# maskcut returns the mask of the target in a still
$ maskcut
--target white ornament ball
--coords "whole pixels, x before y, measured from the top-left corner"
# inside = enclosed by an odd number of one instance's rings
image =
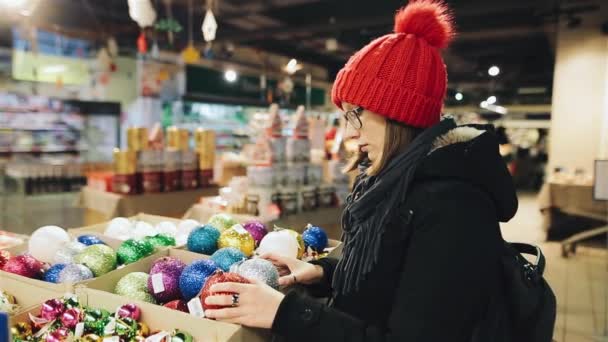
[[[65,245],[70,242],[70,238],[68,234],[64,229],[57,226],[43,226],[35,231],[31,236],[29,242],[29,253],[35,258],[43,262],[50,263],[54,262],[55,254]]]
[[[62,246],[56,253],[54,259],[54,264],[68,264],[72,263],[75,256],[84,250],[87,246],[77,241],[72,241]]]
[[[131,221],[126,218],[122,217],[118,217],[111,220],[105,230],[104,235],[114,238],[119,239],[126,236],[126,237],[130,236],[131,232],[133,228]]]
[[[297,258],[298,252],[298,244],[297,240],[295,236],[285,231],[275,231],[267,234],[261,241],[259,246],[257,250],[257,254],[261,255],[267,253],[274,253],[283,256],[293,258]]]
[[[183,235],[188,236],[196,227],[201,226],[200,222],[197,221],[192,219],[188,219],[180,222],[177,227],[177,234],[179,235]]]
[[[135,227],[133,231],[132,236],[134,239],[142,239],[149,236],[154,236],[158,234],[158,233],[157,229],[149,223],[141,221],[138,221],[135,225]]]
[[[167,235],[172,237],[176,237],[177,233],[177,226],[173,223],[168,221],[164,221],[159,223],[156,225],[156,230],[161,234]]]

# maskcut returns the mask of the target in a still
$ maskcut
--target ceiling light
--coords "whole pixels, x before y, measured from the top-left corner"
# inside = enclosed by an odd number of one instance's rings
[[[483,101],[480,103],[480,107],[482,108],[486,108],[488,105],[487,101]]]
[[[298,63],[296,59],[291,59],[287,64],[284,69],[289,75],[293,74],[299,70],[302,69],[302,65]]]
[[[488,70],[488,74],[493,77],[498,76],[500,72],[500,68],[498,66],[492,65]]]
[[[488,97],[486,101],[487,103],[488,104],[492,105],[496,103],[497,101],[497,100],[496,96],[492,96]]]
[[[455,94],[455,98],[458,102],[459,101],[463,100],[463,94],[459,92]]]
[[[332,52],[338,50],[338,43],[337,39],[333,38],[328,38],[325,43],[326,49],[328,51]]]
[[[229,69],[230,70],[226,70],[224,76],[227,82],[233,83],[237,81],[238,75],[235,70]]]

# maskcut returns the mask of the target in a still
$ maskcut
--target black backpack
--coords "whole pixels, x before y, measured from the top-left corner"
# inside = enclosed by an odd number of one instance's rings
[[[553,337],[556,315],[556,298],[550,286],[543,277],[545,266],[545,258],[540,248],[531,244],[505,242],[502,259],[504,275],[504,304],[507,312],[508,326],[511,340],[519,342],[551,342]],[[536,258],[536,262],[529,262],[521,254],[531,255]]]

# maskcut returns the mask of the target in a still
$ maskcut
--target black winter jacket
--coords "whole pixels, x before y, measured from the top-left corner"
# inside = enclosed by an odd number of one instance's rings
[[[324,268],[324,279],[313,288],[319,294],[331,297],[329,305],[323,305],[314,299],[295,292],[289,293],[281,303],[272,328],[273,332],[289,341],[410,341],[414,342],[447,341],[456,342],[487,341],[484,335],[494,322],[488,322],[488,305],[502,295],[500,255],[502,242],[498,221],[508,221],[517,211],[517,200],[512,181],[498,152],[498,144],[493,133],[459,127],[436,139],[437,146],[419,165],[405,202],[392,215],[391,222],[382,239],[382,248],[378,264],[366,278],[356,293],[344,295],[331,290],[331,279],[338,260],[324,259],[318,262]]]

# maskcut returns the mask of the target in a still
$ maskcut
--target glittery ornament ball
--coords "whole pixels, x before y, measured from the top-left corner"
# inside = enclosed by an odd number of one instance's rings
[[[178,229],[176,225],[172,222],[167,221],[163,221],[163,222],[158,223],[155,228],[161,234],[172,237],[176,237],[177,235]]]
[[[4,291],[0,290],[0,312],[6,312],[10,314],[11,314],[18,310],[20,308],[19,307],[14,296]]]
[[[188,238],[187,244],[188,250],[194,252],[209,255],[213,254],[218,248],[217,243],[220,236],[220,231],[216,228],[210,225],[204,225],[193,230]]]
[[[149,276],[147,273],[141,272],[133,272],[126,275],[119,280],[115,288],[115,293],[124,297],[130,298],[131,299],[144,301],[152,303],[156,303],[156,301],[152,295],[148,291],[147,285]]]
[[[43,275],[44,267],[44,263],[36,259],[32,256],[28,254],[23,254],[25,255],[20,255],[11,257],[5,264],[3,268],[3,271],[27,277],[37,279],[42,279]]]
[[[244,229],[248,231],[252,236],[257,246],[268,232],[267,227],[262,223],[258,221],[251,221],[249,222],[248,222],[243,225]]]
[[[171,342],[194,342],[194,339],[192,335],[186,332],[181,331],[177,330],[173,335],[171,338]]]
[[[130,318],[138,322],[141,316],[141,309],[136,305],[132,303],[131,303],[120,306],[117,310],[116,313],[118,317],[123,318]]]
[[[11,257],[11,253],[6,250],[0,250],[0,269],[2,269],[6,263]]]
[[[210,296],[215,295],[231,294],[232,293],[220,292],[213,292],[210,290],[213,285],[220,283],[230,282],[231,283],[242,283],[246,284],[250,283],[247,279],[235,273],[224,272],[219,270],[209,277],[204,286],[201,292],[200,297],[201,302],[203,306],[204,310],[213,309],[219,309],[224,306],[210,305],[205,303],[206,298]]]
[[[117,252],[118,260],[119,264],[129,264],[137,261],[154,253],[155,248],[150,241],[130,239],[123,242],[119,247]]]
[[[55,255],[54,259],[54,263],[61,263],[65,264],[72,263],[75,256],[83,251],[87,246],[77,241],[73,241],[66,244],[59,248]]]
[[[182,273],[179,280],[180,291],[185,300],[189,300],[195,297],[200,291],[208,277],[214,273],[219,268],[213,260],[207,259],[205,260],[196,260],[185,268]]]
[[[211,217],[208,222],[208,224],[213,226],[217,228],[218,230],[223,231],[228,229],[237,224],[239,223],[233,218],[229,215],[224,213],[219,213],[221,214],[216,214]]]
[[[58,279],[60,283],[77,283],[94,277],[92,271],[87,267],[83,265],[79,264],[67,264],[62,270],[59,275]]]
[[[177,259],[169,257],[163,257],[155,262],[150,271],[150,276],[148,280],[148,292],[159,302],[164,303],[181,298],[181,293],[179,287],[179,279],[186,265],[184,263]],[[160,287],[155,287],[153,281],[154,277],[159,277],[162,281],[162,292]]]
[[[107,323],[109,317],[111,313],[106,310],[102,309],[86,308],[84,313],[84,317],[85,331],[89,333],[99,334],[103,335],[103,329]]]
[[[302,238],[304,241],[306,247],[311,247],[315,251],[320,252],[324,250],[327,246],[328,242],[328,238],[326,232],[321,228],[316,226],[308,225],[306,229],[302,234]]]
[[[217,250],[211,257],[211,258],[223,271],[228,272],[231,266],[236,263],[246,259],[245,254],[239,249],[232,247],[228,247]]]
[[[233,247],[239,249],[248,257],[252,255],[255,249],[255,242],[253,238],[249,232],[244,229],[241,225],[237,224],[231,228],[226,230],[222,232],[218,241],[218,248]]]
[[[247,279],[255,279],[263,282],[275,289],[279,289],[279,274],[275,266],[270,261],[259,258],[246,260],[241,263],[236,264],[231,267],[230,272],[236,273]]]
[[[96,236],[94,235],[82,235],[77,238],[78,242],[79,242],[87,246],[89,246],[97,244],[105,244],[103,241]]]
[[[59,275],[61,271],[67,265],[65,264],[56,264],[52,266],[44,273],[44,281],[54,283],[59,283]]]
[[[66,244],[70,242],[70,237],[66,231],[63,228],[55,226],[45,226],[37,229],[30,237],[28,244],[29,255],[30,254],[37,259],[43,262],[52,263],[58,250]]]
[[[267,234],[261,242],[257,250],[257,254],[264,255],[262,254],[272,253],[291,258],[297,258],[299,250],[299,246],[297,240],[292,234],[285,231],[274,231]]]
[[[163,247],[176,246],[176,239],[168,235],[162,234],[157,234],[157,235],[149,237],[147,237],[143,240],[150,242],[154,247]]]
[[[174,300],[172,301],[167,303],[162,306],[169,308],[173,310],[182,311],[182,312],[189,313],[189,311],[186,302],[182,300]]]
[[[134,227],[133,223],[129,219],[122,217],[118,217],[111,220],[107,226],[105,232],[104,230],[104,235],[111,237],[115,239],[124,240],[131,235]]]
[[[85,248],[81,253],[74,257],[74,263],[81,264],[88,267],[93,273],[96,278],[117,268],[117,256],[115,251],[107,245],[96,244]]]

